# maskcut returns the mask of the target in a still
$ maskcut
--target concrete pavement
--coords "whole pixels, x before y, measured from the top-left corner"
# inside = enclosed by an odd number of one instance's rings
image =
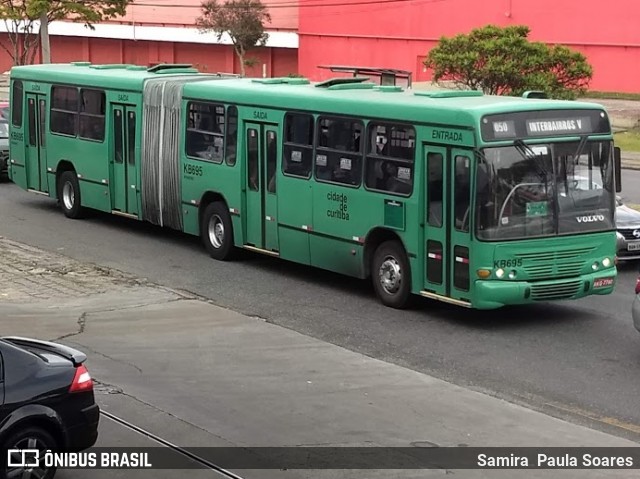
[[[395,365],[376,360],[272,324],[219,307],[186,292],[170,290],[123,273],[26,246],[0,237],[0,335],[23,335],[64,342],[84,350],[89,355],[88,368],[101,385],[97,395],[101,407],[181,446],[413,446],[639,446],[634,442],[565,421]],[[569,478],[628,478],[633,470],[557,470],[552,477]],[[456,471],[459,477],[482,478],[549,477],[548,471],[473,471]],[[302,471],[301,477],[388,477],[388,471],[334,472]],[[100,445],[127,445],[126,439],[114,439],[109,425],[103,424]],[[446,471],[432,470],[418,473],[393,473],[403,477],[440,477]],[[279,476],[242,470],[244,477],[293,477],[290,471]],[[74,472],[63,472],[60,479],[78,477]],[[149,477],[165,477],[153,472]]]

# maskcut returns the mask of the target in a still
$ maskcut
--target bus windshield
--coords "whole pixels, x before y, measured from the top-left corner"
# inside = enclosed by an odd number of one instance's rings
[[[528,145],[519,140],[510,146],[483,149],[479,155],[476,183],[476,233],[479,239],[493,241],[508,239],[541,237],[586,232],[614,230],[615,195],[613,181],[613,150],[611,141],[586,141],[585,137],[582,141]]]

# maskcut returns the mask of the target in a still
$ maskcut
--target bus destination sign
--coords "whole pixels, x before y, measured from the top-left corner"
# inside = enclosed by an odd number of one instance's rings
[[[482,136],[485,141],[536,137],[573,136],[588,134],[610,134],[610,127],[608,117],[602,110],[551,110],[488,115],[483,118],[481,125]]]
[[[583,134],[592,132],[590,117],[581,117],[579,118],[556,119],[550,120],[528,120],[526,123],[528,136],[542,136],[550,134],[575,133]]]

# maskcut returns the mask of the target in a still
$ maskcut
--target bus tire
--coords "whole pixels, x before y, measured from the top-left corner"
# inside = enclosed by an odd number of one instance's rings
[[[231,259],[234,251],[233,227],[228,209],[224,203],[217,201],[209,204],[206,208],[203,215],[201,225],[201,237],[205,247],[210,256],[217,260],[223,261]]]
[[[376,250],[373,256],[371,268],[371,275],[374,289],[378,297],[384,305],[398,309],[402,309],[408,306],[411,289],[411,277],[410,268],[407,256],[401,243],[395,239],[381,243]]]
[[[59,203],[62,210],[66,217],[73,219],[77,219],[82,218],[84,212],[81,203],[81,196],[79,184],[76,173],[72,171],[64,171],[60,176],[58,181],[57,190]]]

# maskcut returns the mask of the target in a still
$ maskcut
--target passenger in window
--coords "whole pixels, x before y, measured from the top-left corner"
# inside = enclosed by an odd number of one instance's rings
[[[388,141],[386,136],[385,135],[377,134],[376,137],[376,145],[375,154],[382,156],[388,156],[388,149],[387,145]]]
[[[354,136],[353,141],[354,151],[358,152],[360,151],[361,133],[361,132],[358,128],[354,132]],[[360,126],[356,124],[356,128]]]
[[[332,181],[340,183],[348,184],[352,184],[351,176],[351,172],[347,170],[342,169],[339,163],[337,163],[334,169],[332,177]]]
[[[328,147],[329,145],[329,129],[328,127],[323,125],[321,128],[320,136],[319,141],[319,146],[324,147]]]
[[[406,194],[410,193],[411,187],[410,183],[401,180],[398,175],[399,169],[397,165],[394,162],[388,161],[383,164],[383,180],[385,183],[382,189],[394,193]]]
[[[376,188],[381,190],[385,190],[389,191],[389,187],[391,186],[393,178],[397,175],[397,168],[392,162],[388,161],[384,161],[380,163],[381,175],[377,180]]]

